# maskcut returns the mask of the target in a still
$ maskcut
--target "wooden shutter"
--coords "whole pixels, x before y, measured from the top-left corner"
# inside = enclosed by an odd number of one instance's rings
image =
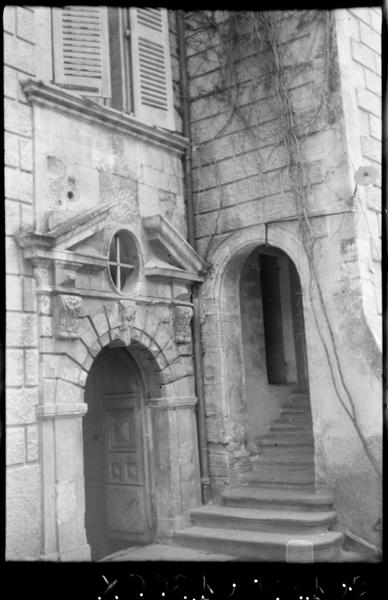
[[[170,129],[174,129],[173,97],[172,80],[170,60],[167,10],[158,8],[154,9],[148,8],[130,8],[130,26],[133,84],[134,113],[137,118],[151,125],[159,126]]]
[[[61,8],[53,8],[54,79],[55,83],[79,92],[85,95],[100,96],[104,98],[110,98],[110,75],[109,52],[108,22],[107,7],[91,6],[80,6],[65,6]]]

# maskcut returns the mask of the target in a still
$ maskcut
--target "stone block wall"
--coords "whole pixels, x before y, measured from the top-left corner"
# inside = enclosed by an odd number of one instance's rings
[[[13,238],[25,230],[42,232],[103,203],[117,201],[116,209],[104,225],[107,237],[125,222],[139,241],[140,282],[132,293],[139,301],[138,319],[143,321],[139,335],[144,345],[157,355],[160,349],[154,338],[161,339],[165,361],[163,375],[166,379],[163,391],[167,397],[177,397],[179,402],[164,410],[164,396],[161,411],[177,435],[170,448],[169,472],[174,480],[170,487],[171,495],[180,486],[180,500],[175,506],[157,510],[158,532],[167,536],[186,517],[190,507],[199,501],[199,486],[192,349],[187,330],[176,315],[188,301],[188,283],[144,276],[144,264],[155,256],[141,219],[153,215],[161,215],[186,238],[183,180],[181,156],[186,144],[172,132],[158,131],[132,120],[124,114],[120,125],[108,126],[103,114],[98,123],[84,114],[97,107],[70,92],[66,102],[77,103],[79,111],[66,111],[60,103],[61,94],[67,91],[52,85],[52,55],[49,7],[23,7],[7,6],[4,13],[5,85],[5,186],[7,294],[7,559],[88,560],[89,552],[84,533],[84,493],[82,441],[83,389],[92,358],[112,339],[107,331],[90,349],[84,342],[59,339],[52,291],[70,278],[68,269],[55,260],[32,267]],[[72,278],[79,290],[90,292],[86,305],[91,314],[99,310],[105,297],[116,296],[104,269],[92,274],[85,268]],[[46,94],[55,95],[55,102],[34,101],[23,93],[22,85],[35,76]],[[102,253],[102,238],[84,241],[85,253]],[[168,493],[159,481],[156,495],[169,504]],[[172,54],[176,56],[175,18],[171,20]],[[89,329],[92,338],[101,325],[97,319]],[[182,337],[175,346],[172,323]],[[86,357],[90,359],[87,367],[77,370]],[[189,407],[178,404],[183,399],[189,399]],[[76,358],[69,356],[73,344]],[[169,360],[175,362],[170,374]]]
[[[188,21],[187,43],[190,84],[193,142],[195,202],[198,245],[201,252],[205,255],[211,241],[214,248],[225,235],[247,226],[294,213],[294,203],[287,174],[288,156],[281,142],[283,135],[279,108],[272,93],[273,75],[268,47],[259,48],[249,41],[233,49],[233,56],[238,58],[236,79],[239,88],[229,90],[234,99],[228,101],[220,66],[222,52],[216,32],[211,35],[210,26],[196,17]],[[306,166],[312,186],[311,210],[318,213],[344,209],[349,190],[343,182],[346,165],[346,149],[342,140],[340,98],[338,84],[334,79],[325,105],[322,98],[328,75],[325,54],[326,33],[320,19],[309,27],[299,27],[300,13],[294,12],[284,17],[281,32],[281,49],[284,59],[285,76],[300,134],[306,134],[305,145]],[[336,120],[336,127],[327,125],[330,118]],[[226,17],[220,11],[217,17],[221,21]]]
[[[287,253],[297,268],[302,285],[314,431],[317,484],[326,483],[335,489],[340,528],[349,528],[377,545],[379,536],[374,526],[381,509],[381,484],[336,393],[323,344],[339,355],[337,365],[332,353],[331,366],[342,372],[366,442],[378,463],[381,456],[381,359],[376,342],[381,324],[374,291],[378,288],[377,259],[372,266],[371,242],[378,241],[378,188],[355,188],[354,173],[363,164],[378,165],[378,91],[376,76],[379,70],[377,35],[378,13],[374,8],[355,11],[318,11],[311,22],[299,10],[274,16],[283,22],[279,47],[283,62],[283,81],[302,144],[311,190],[307,208],[314,218],[310,220],[317,239],[315,247],[316,268],[331,334],[328,330],[319,297],[310,287],[311,279],[297,221],[263,225],[272,220],[291,218],[297,212],[288,174],[289,158],[284,148],[284,131],[276,95],[276,79],[265,42],[255,48],[249,39],[230,50],[235,63],[228,63],[238,85],[227,88],[219,66],[226,58],[217,36],[218,24],[229,17],[226,12],[216,12],[212,23],[208,14],[187,18],[188,65],[190,84],[194,171],[194,196],[199,253],[211,262],[212,268],[201,290],[205,390],[212,481],[217,489],[230,482],[232,457],[220,456],[218,448],[244,436],[239,432],[229,436],[228,422],[241,421],[244,409],[243,354],[236,283],[250,251],[267,240]],[[356,482],[363,482],[356,494]]]
[[[40,516],[41,504],[38,424],[35,409],[39,400],[39,374],[36,282],[30,269],[23,263],[20,251],[13,237],[22,228],[30,227],[33,222],[33,147],[32,111],[20,86],[20,81],[35,74],[35,56],[36,34],[33,7],[6,6],[3,15],[4,37],[4,139],[5,161],[5,214],[6,236],[6,345],[6,374],[7,476],[7,558],[38,558],[41,552],[40,541]]]
[[[382,128],[381,113],[381,34],[382,16],[380,7],[366,7],[337,11],[337,30],[339,62],[342,75],[342,98],[350,165],[350,170],[354,172],[360,167],[370,165],[378,170],[378,177],[375,184],[365,187],[359,186],[355,202],[358,215],[357,224],[358,249],[363,297],[363,306],[367,321],[377,342],[381,346],[381,326],[382,304],[381,275],[381,149]]]

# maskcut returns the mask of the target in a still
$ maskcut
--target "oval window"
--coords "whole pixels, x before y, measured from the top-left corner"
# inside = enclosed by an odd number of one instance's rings
[[[115,287],[120,291],[122,291],[127,288],[136,280],[139,266],[139,260],[136,245],[130,233],[125,230],[120,230],[113,235],[109,250],[109,272],[111,280]]]

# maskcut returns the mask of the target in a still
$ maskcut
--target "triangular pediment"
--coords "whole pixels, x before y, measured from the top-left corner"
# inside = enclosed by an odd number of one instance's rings
[[[113,202],[100,205],[68,219],[43,232],[26,232],[18,237],[19,245],[23,247],[35,246],[48,248],[52,248],[58,250],[72,250],[78,248],[89,239],[94,236],[103,229],[110,211],[116,203]]]
[[[166,218],[159,214],[147,217],[143,217],[142,222],[144,228],[149,242],[154,252],[154,257],[145,264],[146,276],[163,277],[168,277],[178,279],[196,281],[202,281],[206,268],[206,264],[203,260],[182,235]]]
[[[36,262],[50,260],[78,270],[84,268],[95,270],[106,268],[107,264],[106,231],[121,226],[132,225],[122,203],[111,202],[96,206],[80,214],[69,218],[44,231],[29,231],[17,236],[17,242],[22,247],[25,259]],[[189,282],[202,281],[207,265],[176,228],[161,214],[141,218],[143,231],[151,249],[144,267],[144,276]]]

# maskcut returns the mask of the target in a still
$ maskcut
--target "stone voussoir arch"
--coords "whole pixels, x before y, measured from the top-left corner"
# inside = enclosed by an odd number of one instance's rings
[[[231,394],[234,389],[236,397],[243,394],[243,384],[234,383],[234,362],[228,356],[231,346],[243,357],[242,339],[239,330],[240,309],[239,302],[239,278],[243,265],[251,252],[260,245],[268,244],[285,252],[293,262],[298,272],[301,284],[305,319],[310,319],[309,292],[310,277],[308,261],[302,244],[297,235],[298,222],[272,224],[266,228],[265,224],[260,224],[232,233],[223,239],[210,256],[209,261],[214,266],[201,288],[202,310],[208,313],[202,315],[202,330],[205,343],[204,362],[205,374],[207,369],[211,370],[215,368],[216,376],[213,387],[217,389],[217,394],[212,390],[209,402],[216,406],[219,417],[230,419],[232,414],[231,403]],[[215,336],[218,341],[216,349],[205,341]]]
[[[255,247],[267,243],[284,251],[293,262],[299,274],[303,291],[307,290],[309,279],[309,268],[306,255],[301,242],[296,234],[297,222],[288,223],[272,223],[268,228],[266,237],[265,224],[261,224],[230,234],[220,243],[210,256],[209,260],[213,265],[212,275],[206,279],[202,287],[202,294],[220,299],[224,276],[233,260],[240,254],[247,256]]]
[[[177,378],[175,367],[181,357],[170,335],[168,344],[159,339],[161,332],[161,328],[157,326],[153,336],[146,331],[140,317],[136,315],[136,306],[134,301],[116,301],[105,304],[91,314],[84,315],[79,318],[78,339],[66,344],[66,352],[61,353],[57,371],[56,394],[57,401],[61,402],[61,398],[71,395],[73,403],[83,403],[82,399],[87,377],[93,362],[102,349],[108,346],[117,346],[128,347],[132,345],[137,356],[143,354],[148,366],[154,373],[160,387],[166,386]]]

